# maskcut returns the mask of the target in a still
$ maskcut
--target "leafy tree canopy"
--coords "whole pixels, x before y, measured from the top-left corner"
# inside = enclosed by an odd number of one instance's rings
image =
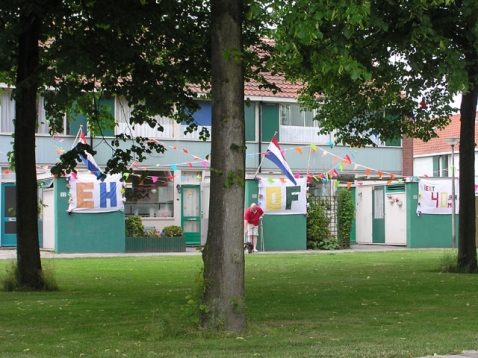
[[[276,43],[276,61],[282,65],[289,79],[304,83],[301,102],[305,107],[317,109],[322,133],[340,129],[336,134],[338,142],[356,145],[372,144],[370,136],[379,133],[383,141],[408,136],[427,140],[436,136],[435,130],[445,127],[453,109],[450,105],[455,94],[467,90],[476,84],[477,66],[478,3],[472,0],[455,1],[451,0],[428,1],[424,0],[374,0],[370,1],[354,0],[319,0],[314,2],[300,0],[289,3],[276,2],[275,13],[278,23],[274,36]]]

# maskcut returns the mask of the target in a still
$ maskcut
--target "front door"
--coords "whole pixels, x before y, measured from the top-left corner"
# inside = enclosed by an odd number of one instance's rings
[[[2,229],[1,244],[0,246],[5,247],[15,247],[17,244],[17,240],[16,209],[16,187],[14,183],[4,183],[2,186]]]
[[[181,224],[187,245],[201,245],[201,212],[200,210],[201,206],[200,185],[182,185],[181,190],[181,200],[182,204],[181,213]]]
[[[384,201],[384,187],[383,186],[379,187],[375,187],[373,191],[373,208],[372,215],[373,213],[372,240],[373,243],[385,243],[385,224]]]

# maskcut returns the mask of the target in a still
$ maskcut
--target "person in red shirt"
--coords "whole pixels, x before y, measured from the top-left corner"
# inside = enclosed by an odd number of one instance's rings
[[[264,213],[262,209],[253,202],[250,207],[245,211],[244,216],[244,230],[248,237],[248,242],[252,243],[253,247],[253,252],[259,252],[256,248],[257,245],[258,227],[262,218],[263,218]]]

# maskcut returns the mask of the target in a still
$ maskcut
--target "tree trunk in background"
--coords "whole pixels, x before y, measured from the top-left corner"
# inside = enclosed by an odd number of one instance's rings
[[[36,107],[38,84],[39,51],[38,44],[40,33],[41,19],[32,11],[29,15],[21,15],[20,20],[23,30],[19,37],[18,66],[16,84],[16,103],[15,107],[16,113],[14,146],[16,181],[17,222],[17,249],[18,271],[17,278],[20,285],[30,289],[42,289],[44,285],[41,275],[41,263],[38,234],[38,214],[35,145],[35,135],[37,118]]]
[[[244,85],[244,75],[242,59],[242,0],[211,0],[212,28],[211,27],[212,39],[212,133],[210,210],[207,242],[203,252],[205,286],[204,303],[209,311],[202,314],[202,324],[207,327],[212,327],[229,331],[242,331],[246,326],[245,305],[243,231],[245,159]]]
[[[475,177],[475,122],[477,101],[478,87],[474,86],[469,93],[463,95],[460,109],[461,115],[459,154],[460,169],[459,176],[459,223],[458,256],[458,267],[468,272],[472,272],[476,270],[477,266],[477,261],[475,237],[476,230],[475,197],[474,193]]]

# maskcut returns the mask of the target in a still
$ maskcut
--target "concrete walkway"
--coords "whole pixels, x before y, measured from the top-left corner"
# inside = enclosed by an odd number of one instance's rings
[[[186,252],[158,253],[58,253],[46,250],[40,250],[41,258],[71,258],[94,257],[106,257],[129,256],[151,256],[174,255],[200,255],[200,251],[195,247],[187,247]],[[296,254],[320,254],[354,252],[366,252],[400,250],[426,250],[424,249],[411,249],[401,246],[395,246],[379,244],[352,244],[351,249],[334,251],[322,250],[307,250],[285,251],[269,251],[254,253],[254,255],[283,254],[287,253]],[[0,259],[16,259],[16,248],[0,248]]]

